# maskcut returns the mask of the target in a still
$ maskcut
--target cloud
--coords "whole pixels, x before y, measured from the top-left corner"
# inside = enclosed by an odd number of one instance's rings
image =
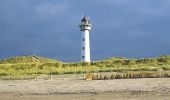
[[[38,15],[46,18],[53,17],[59,17],[64,16],[67,12],[68,14],[69,9],[69,5],[66,3],[57,3],[47,2],[43,2],[43,3],[36,5],[35,9],[35,13],[40,14]]]
[[[0,54],[1,54],[0,58],[4,58],[8,56],[13,56],[27,53],[28,54],[36,54],[48,57],[55,58],[59,59],[63,61],[79,61],[80,55],[81,33],[78,26],[80,22],[81,14],[84,10],[84,15],[89,15],[93,25],[91,33],[91,44],[92,60],[102,59],[107,58],[113,56],[119,56],[132,57],[157,56],[163,54],[170,54],[170,49],[168,45],[170,44],[169,38],[170,14],[169,9],[170,1],[168,0],[111,0],[91,0],[81,1],[75,0],[71,1],[65,0],[0,0]]]

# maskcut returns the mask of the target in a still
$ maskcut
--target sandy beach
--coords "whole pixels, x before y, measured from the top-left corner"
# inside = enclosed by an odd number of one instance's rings
[[[169,100],[170,96],[170,78],[154,78],[148,79],[150,78],[138,79],[128,79],[106,80],[98,80],[88,81],[77,78],[59,78],[61,79],[49,80],[12,80],[14,81],[2,80],[0,82],[0,100],[53,100],[69,100],[67,99],[74,100],[144,100],[142,99],[149,100]]]

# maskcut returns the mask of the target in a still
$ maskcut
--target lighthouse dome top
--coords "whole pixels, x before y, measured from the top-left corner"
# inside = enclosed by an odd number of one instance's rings
[[[89,18],[86,16],[84,16],[81,21],[82,22],[86,22],[90,23]]]
[[[86,16],[85,15],[82,19],[82,21],[88,21],[90,19]]]

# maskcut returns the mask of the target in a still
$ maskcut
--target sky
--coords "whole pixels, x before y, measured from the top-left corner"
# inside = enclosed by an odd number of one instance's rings
[[[68,62],[75,62],[80,61],[81,55],[81,32],[79,26],[82,15],[86,15],[90,17],[90,20],[93,26],[90,34],[91,50],[91,57],[92,61],[105,59],[112,57],[140,58],[149,57],[155,57],[163,55],[170,55],[170,0],[0,0],[0,60],[8,57],[26,55],[37,55],[45,57],[57,59],[61,61]]]

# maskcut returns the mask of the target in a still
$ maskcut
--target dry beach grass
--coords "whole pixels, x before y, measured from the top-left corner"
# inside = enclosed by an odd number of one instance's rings
[[[102,73],[91,73],[87,74],[84,76],[86,80],[104,80],[119,79],[127,79],[142,78],[166,78],[170,77],[170,72],[168,71],[128,71],[126,72],[118,72]]]

